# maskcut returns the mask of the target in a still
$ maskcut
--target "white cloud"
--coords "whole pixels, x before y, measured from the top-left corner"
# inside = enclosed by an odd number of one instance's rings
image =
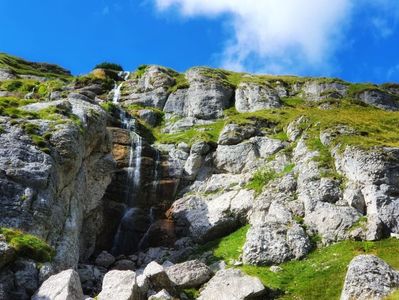
[[[381,17],[388,12],[395,12],[399,18],[399,0],[250,0],[154,0],[159,11],[174,9],[185,17],[211,17],[226,16],[232,29],[230,39],[226,42],[224,50],[218,55],[222,67],[239,70],[286,73],[317,72],[321,71],[325,74],[338,67],[334,65],[334,56],[338,50],[351,44],[354,37],[345,37],[355,11],[361,11],[361,8],[366,8],[366,14],[373,16],[376,11],[375,17],[367,20],[382,37],[389,37],[393,32],[388,23]]]
[[[281,72],[288,71],[298,71],[304,66],[318,69],[327,67],[329,60],[341,41],[343,30],[350,19],[352,5],[350,0],[216,0],[155,0],[158,10],[164,10],[170,8],[175,8],[186,17],[203,16],[217,16],[227,14],[232,26],[232,35],[220,57],[224,57],[221,64],[229,68],[242,69],[251,65],[256,69]]]

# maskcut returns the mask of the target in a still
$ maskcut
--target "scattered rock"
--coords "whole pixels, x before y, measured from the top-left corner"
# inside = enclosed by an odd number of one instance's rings
[[[149,297],[148,300],[171,300],[174,298],[164,289],[163,289],[157,293],[156,294]]]
[[[139,291],[136,281],[136,276],[135,272],[129,270],[125,271],[114,270],[107,273],[104,277],[103,281],[102,290],[98,296],[97,295],[98,300],[107,300],[111,299],[126,300],[133,300],[138,299],[138,295]]]
[[[177,264],[167,268],[166,272],[172,283],[179,288],[195,288],[200,286],[211,278],[213,273],[205,264],[197,260],[192,260]]]
[[[350,264],[347,272],[343,289],[341,296],[341,300],[347,300],[356,299],[360,300],[375,299],[383,299],[395,289],[399,288],[399,272],[394,270],[385,262],[381,259],[373,255],[359,255],[352,260]]]
[[[198,300],[212,300],[216,299],[225,300],[265,299],[266,289],[259,279],[245,275],[242,271],[233,269],[224,270],[218,271],[215,275],[209,282],[205,284],[200,294]]]
[[[102,251],[97,257],[95,261],[95,264],[99,266],[101,266],[107,268],[115,262],[115,257],[109,253],[105,251]]]
[[[81,286],[78,273],[71,269],[57,274],[50,277],[45,281],[43,283],[39,289],[32,298],[32,300],[49,300],[47,299],[56,300],[82,300],[84,296]]]

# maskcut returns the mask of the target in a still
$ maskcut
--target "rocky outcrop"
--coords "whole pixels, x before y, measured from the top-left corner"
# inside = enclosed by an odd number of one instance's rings
[[[281,107],[281,103],[280,98],[277,91],[265,83],[263,86],[257,83],[247,82],[243,82],[238,85],[236,92],[235,107],[238,112],[252,112],[264,109],[276,108]]]
[[[259,279],[245,275],[242,271],[233,269],[224,270],[218,271],[215,275],[204,287],[201,291],[200,295],[197,299],[202,300],[210,300],[214,299],[229,300],[261,299],[265,299],[267,291]]]
[[[170,93],[168,89],[176,83],[172,73],[169,69],[159,66],[152,66],[144,67],[143,74],[127,80],[123,85],[121,102],[127,105],[133,104],[162,109]],[[131,77],[134,77],[134,73]]]
[[[165,105],[164,111],[182,116],[193,117],[199,119],[213,119],[223,117],[223,110],[227,108],[231,105],[231,99],[233,95],[233,89],[223,81],[225,77],[224,75],[212,76],[213,71],[206,68],[192,68],[185,73],[190,88],[177,90],[176,92],[169,97]]]
[[[357,94],[357,98],[361,101],[369,105],[377,107],[382,109],[389,110],[399,110],[399,103],[397,97],[389,93],[383,91],[379,89],[375,88],[376,89],[369,89],[362,91]]]
[[[339,99],[343,97],[347,94],[348,89],[348,85],[343,82],[337,81],[325,81],[321,80],[317,80],[307,81],[302,87],[302,96],[305,100],[314,101],[319,101],[324,99],[331,98]]]
[[[357,299],[361,300],[372,299],[383,299],[393,291],[399,287],[399,272],[392,269],[389,265],[379,258],[373,255],[359,255],[352,260],[349,266],[340,300],[346,300]]]
[[[70,269],[57,274],[52,276],[46,280],[32,298],[32,300],[45,300],[49,299],[60,300],[83,300],[83,294],[78,274],[74,271]]]
[[[110,151],[110,142],[106,129],[107,115],[99,106],[83,101],[70,100],[50,102],[36,108],[32,105],[26,109],[39,111],[43,109],[61,109],[67,115],[74,115],[79,122],[72,122],[66,118],[62,121],[33,120],[29,122],[39,135],[47,134],[48,142],[40,142],[48,147],[45,153],[34,145],[30,137],[19,126],[12,125],[9,120],[3,118],[4,131],[2,135],[0,167],[4,171],[0,176],[0,201],[3,208],[0,214],[0,225],[7,227],[17,227],[46,239],[51,245],[57,245],[56,265],[62,268],[76,266],[79,257],[88,257],[93,252],[101,214],[102,197],[106,188],[110,182],[114,164]]]

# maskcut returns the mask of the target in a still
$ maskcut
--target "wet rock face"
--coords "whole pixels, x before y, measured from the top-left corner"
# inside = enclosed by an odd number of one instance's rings
[[[383,299],[393,291],[399,287],[399,272],[395,271],[386,263],[381,259],[373,255],[359,255],[352,260],[349,266],[340,300],[360,299],[358,300],[375,299]]]

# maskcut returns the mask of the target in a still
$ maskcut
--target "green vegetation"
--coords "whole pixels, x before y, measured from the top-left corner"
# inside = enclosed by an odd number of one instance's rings
[[[12,248],[14,248],[18,256],[22,256],[28,258],[33,259],[39,262],[44,262],[51,261],[55,254],[55,250],[42,240],[32,235],[28,234],[16,229],[5,228],[1,227],[0,230],[0,234],[3,234]]]
[[[199,290],[192,288],[188,289],[184,289],[183,291],[188,298],[189,300],[193,300],[198,298],[200,294]]]
[[[102,86],[103,90],[111,90],[114,86],[115,85],[114,80],[106,76],[102,77],[96,76],[92,74],[88,74],[88,75],[79,76],[74,78],[74,84],[76,89],[82,88],[86,86],[97,84]]]
[[[146,65],[140,65],[137,69],[132,75],[132,77],[138,79],[142,77],[148,68],[150,66]]]
[[[292,261],[281,264],[282,271],[278,273],[271,272],[267,266],[263,267],[246,265],[240,267],[243,271],[250,275],[259,277],[266,286],[272,289],[279,295],[278,299],[324,300],[339,299],[347,269],[349,262],[356,256],[362,254],[373,254],[378,256],[384,260],[394,268],[399,269],[399,240],[395,239],[387,239],[382,241],[372,242],[348,241],[340,242],[324,248],[317,249],[310,253],[307,258],[299,261]],[[248,225],[227,236],[198,247],[197,256],[206,251],[211,251],[213,256],[208,263],[219,260],[223,260],[230,265],[233,261],[238,259],[245,241],[246,233],[249,228]]]
[[[247,184],[245,187],[248,189],[252,189],[257,193],[255,194],[260,194],[262,191],[264,186],[265,186],[271,181],[277,178],[278,176],[277,172],[273,170],[269,169],[260,169],[255,172],[252,178]]]
[[[223,259],[226,263],[230,263],[233,261],[238,259],[242,251],[242,248],[245,242],[246,235],[251,225],[245,225],[227,236],[209,242],[203,245],[198,246],[195,252],[195,255],[200,255],[205,252],[212,252],[212,256],[208,262],[209,264]]]
[[[123,71],[123,69],[121,65],[113,63],[107,62],[103,62],[101,63],[96,65],[93,69],[104,69],[116,71]]]
[[[355,96],[360,93],[365,91],[372,90],[380,90],[378,86],[374,84],[370,83],[357,83],[349,85],[349,87],[348,92],[349,96]]]
[[[39,63],[29,62],[20,58],[10,55],[4,53],[0,53],[0,69],[5,69],[9,70],[13,73],[19,75],[30,75],[43,77],[50,78],[60,78],[67,79],[71,76],[70,72],[56,65],[44,63]]]
[[[175,79],[175,83],[170,89],[169,87],[169,92],[171,93],[175,92],[179,89],[184,89],[189,88],[189,84],[184,74],[173,71],[173,78]]]
[[[399,300],[399,290],[394,291],[391,295],[390,295],[384,298],[384,300]]]
[[[100,103],[100,105],[106,112],[111,113],[117,108],[117,104],[116,106],[113,102],[107,101],[105,102]]]
[[[367,224],[368,220],[367,216],[363,216],[359,218],[349,229],[349,231],[353,231],[354,229],[361,228],[366,229]]]
[[[293,171],[295,164],[287,164],[281,172],[276,172],[275,170],[269,169],[260,169],[255,172],[251,179],[244,188],[255,190],[256,194],[260,194],[265,186],[270,182],[275,179],[280,177]]]

